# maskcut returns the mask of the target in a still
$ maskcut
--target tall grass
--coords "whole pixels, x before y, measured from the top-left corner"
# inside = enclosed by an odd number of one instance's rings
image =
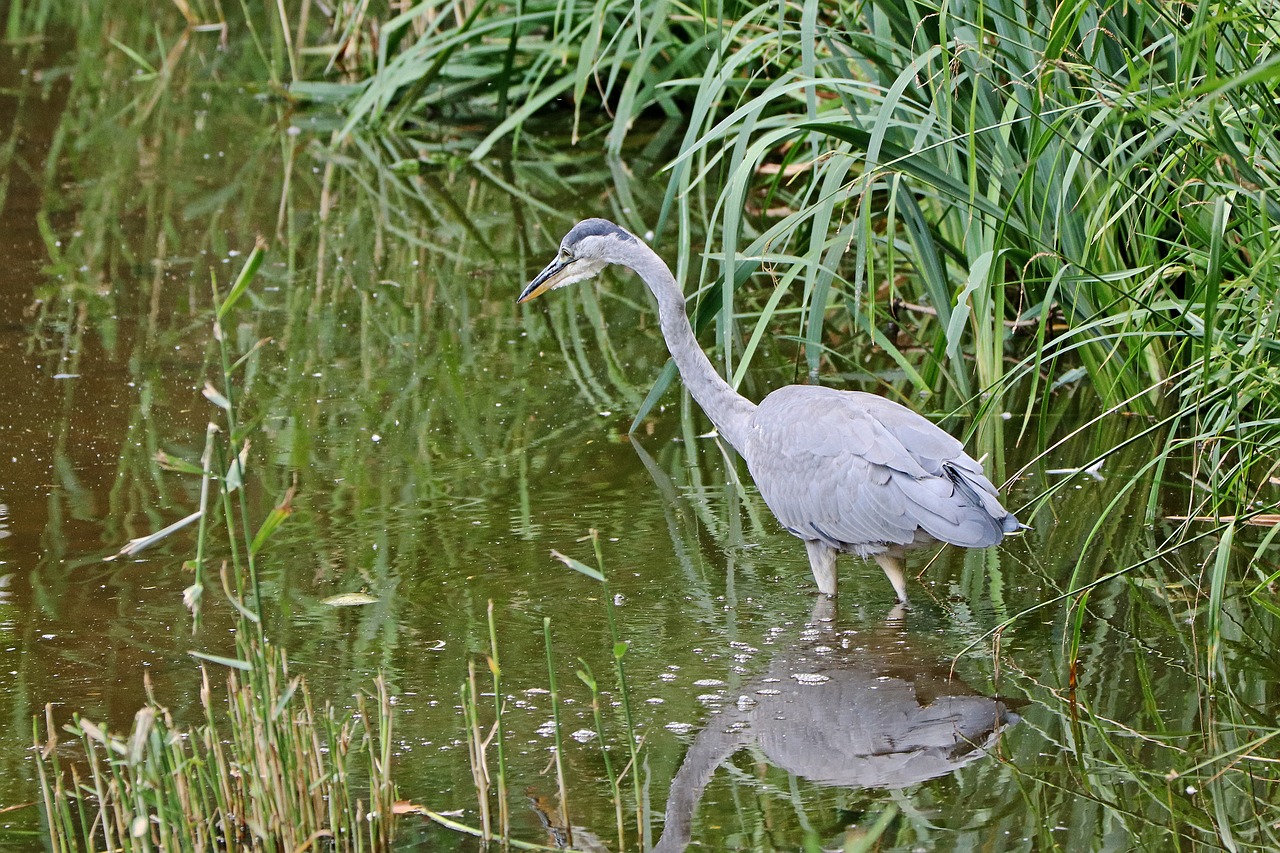
[[[882,836],[902,846],[937,845],[941,826],[994,849],[1025,837],[1048,849],[1069,835],[1099,846],[1120,835],[1157,850],[1174,843],[1275,848],[1274,600],[1274,528],[1258,527],[1275,496],[1265,476],[1274,403],[1267,233],[1255,234],[1247,270],[1240,266],[1241,209],[1272,229],[1270,208],[1238,192],[1222,205],[1213,330],[1196,332],[1213,248],[1189,229],[1212,219],[1213,168],[1185,180],[1177,164],[1206,145],[1108,106],[1080,40],[1136,46],[1114,75],[1170,55],[1190,65],[1232,54],[1229,19],[1218,19],[1212,48],[1190,44],[1155,6],[1098,22],[1091,6],[1027,7],[1025,28],[1059,26],[1063,49],[1037,73],[965,89],[1010,63],[994,22],[947,7],[949,43],[927,7],[771,6],[715,22],[720,89],[709,87],[676,169],[659,246],[701,301],[722,364],[752,397],[817,365],[819,381],[872,387],[936,413],[1003,409],[1048,458],[1021,471],[1013,495],[1045,494],[1032,534],[1001,552],[941,556],[927,571],[950,626],[979,638],[1038,598],[1061,610],[1030,612],[1000,632],[999,672],[1038,700],[1005,762],[909,795],[913,813]],[[600,136],[570,141],[520,133],[517,160],[464,162],[495,125],[457,128],[432,140],[433,121],[447,114],[500,114],[482,88],[446,105],[394,96],[379,121],[403,112],[411,137],[357,132],[338,145],[282,130],[307,118],[215,88],[207,119],[241,141],[236,168],[204,171],[186,119],[209,77],[244,79],[249,51],[218,52],[216,35],[193,36],[174,76],[132,80],[135,60],[113,47],[101,69],[80,49],[42,198],[52,281],[35,308],[31,346],[68,353],[70,373],[99,349],[138,385],[103,534],[112,543],[164,525],[163,510],[197,504],[150,464],[156,449],[198,460],[201,417],[186,449],[162,425],[192,407],[190,388],[172,381],[175,345],[204,344],[207,271],[199,261],[183,295],[183,267],[139,264],[137,258],[225,258],[230,235],[278,226],[285,237],[245,310],[224,331],[237,346],[272,337],[236,374],[262,427],[250,456],[249,525],[231,500],[239,547],[296,475],[306,484],[271,550],[293,546],[288,559],[263,563],[266,601],[299,608],[322,585],[366,585],[383,599],[339,647],[350,658],[370,652],[423,685],[463,680],[415,638],[487,637],[484,602],[518,587],[570,599],[543,571],[552,504],[600,488],[591,473],[630,459],[624,447],[585,440],[623,430],[660,365],[661,344],[620,280],[516,319],[510,296],[574,216],[604,212],[643,231],[662,217],[626,180],[645,165],[599,158]],[[670,605],[669,625],[757,642],[751,628],[795,616],[780,586],[806,570],[704,433],[699,413],[643,418],[657,433],[651,463],[681,594]],[[753,763],[721,775],[707,795],[705,843],[719,844],[725,817],[747,838],[794,850],[808,827],[890,808],[876,793],[825,790]],[[87,588],[60,535],[92,493],[68,474],[79,423],[64,414],[57,428],[56,483],[32,609],[56,615]],[[1037,139],[1056,159],[991,171],[986,152],[1025,148],[1023,99],[1072,95],[1078,80],[1094,80],[1098,104],[1092,147],[1076,148],[1071,120]],[[602,779],[597,743],[567,754],[574,817],[607,835],[633,800],[616,734],[607,751],[614,777]],[[77,8],[86,46],[105,32],[159,69],[173,41],[162,12],[134,26]],[[354,624],[330,613],[299,622],[267,610],[268,632],[287,638],[293,667]],[[594,690],[560,685],[604,735],[625,725],[609,713],[609,660]],[[656,636],[624,656],[636,687],[664,654],[694,669],[680,640]],[[1045,241],[1090,247],[1100,276],[1029,249],[1036,215]],[[22,682],[35,697],[50,666],[39,628],[22,638]],[[508,686],[519,678],[538,631],[502,630]],[[415,743],[456,722],[449,700],[415,704]],[[1014,118],[991,131],[960,108],[1012,93]],[[304,38],[288,19],[298,69],[320,77],[316,16]],[[648,718],[701,721],[703,709],[677,689]],[[677,77],[661,91],[681,113],[698,101],[705,77]],[[864,173],[866,140],[800,124],[843,125],[860,127],[881,136],[879,165]],[[1168,130],[1155,170],[1122,172],[1123,158]],[[791,136],[756,157],[762,123],[799,115]],[[527,128],[572,127],[573,112],[552,99]],[[1004,439],[995,417],[981,419],[975,444],[998,455]],[[364,90],[346,59],[334,65],[332,95]],[[489,513],[513,536],[483,543],[470,525]],[[1250,169],[1269,175],[1269,138],[1242,149]],[[268,62],[283,40],[271,19],[254,21]],[[419,602],[447,590],[442,622],[422,620]],[[590,78],[577,108],[609,123]],[[767,103],[752,100],[791,72],[797,87]],[[668,539],[659,534],[643,571],[662,572]],[[675,751],[656,724],[642,759]],[[557,642],[573,643],[582,622],[558,615]],[[1102,462],[1101,479],[1045,472]],[[1246,116],[1218,106],[1217,120],[1237,134]],[[746,206],[716,205],[726,176]],[[507,707],[508,736],[518,745],[525,720]],[[906,78],[916,43],[935,58]],[[67,412],[93,399],[65,382]],[[449,770],[432,764],[423,784],[448,786]],[[1256,76],[1216,97],[1257,93]],[[643,114],[617,112],[610,138]],[[831,203],[829,218],[803,213],[812,200]],[[6,767],[29,768],[25,741]],[[645,528],[631,495],[622,517]],[[1095,228],[1081,239],[1063,231],[1072,221]],[[1164,116],[1184,113],[1166,86]],[[1067,177],[1073,190],[1036,202]],[[668,156],[657,134],[644,156]],[[482,561],[519,573],[475,573]],[[831,72],[842,49],[851,74]],[[989,397],[971,397],[1001,371]],[[746,250],[777,226],[756,257]],[[230,546],[206,553],[215,569]],[[1240,45],[1268,38],[1263,24]],[[133,610],[118,631],[138,631]]]
[[[330,57],[324,68],[295,79],[289,91],[301,100],[325,99],[349,93],[348,117],[341,134],[372,125],[428,132],[436,120],[485,117],[492,127],[470,154],[481,159],[499,142],[517,137],[544,112],[566,102],[574,107],[561,118],[572,143],[602,128],[601,106],[615,119],[604,140],[607,150],[618,154],[634,119],[647,111],[678,117],[682,107],[667,87],[714,64],[723,28],[706,8],[666,0],[620,3],[609,0],[530,0],[514,5],[495,5],[483,0],[428,0],[380,21],[370,16],[359,22],[338,15],[313,27],[314,52]],[[732,16],[751,12],[751,4],[721,0],[715,11]],[[346,80],[333,80],[335,66],[344,69]]]
[[[206,721],[193,727],[182,726],[153,698],[138,712],[129,735],[115,735],[77,714],[62,728],[74,738],[84,757],[62,748],[51,706],[46,709],[44,730],[35,730],[42,798],[53,850],[196,851],[226,847],[246,850],[291,851],[321,842],[340,850],[388,850],[394,834],[395,795],[389,772],[391,710],[386,685],[379,680],[373,701],[359,700],[360,723],[351,716],[339,717],[329,705],[317,710],[302,677],[290,678],[283,651],[245,638],[227,676],[223,702],[204,671],[200,696]]]
[[[1184,516],[1244,516],[1260,498],[1280,442],[1276,240],[1280,146],[1270,130],[1280,119],[1272,91],[1280,73],[1280,32],[1266,4],[1180,6],[1033,2],[874,2],[747,4],[528,2],[510,8],[452,0],[422,3],[382,23],[378,50],[342,54],[360,92],[349,102],[344,132],[380,124],[428,136],[430,120],[462,110],[498,117],[469,155],[477,160],[525,126],[573,128],[569,143],[585,144],[576,135],[584,109],[609,114],[605,148],[614,152],[638,119],[650,113],[680,114],[687,130],[671,161],[664,206],[650,226],[676,225],[678,279],[699,283],[700,323],[714,325],[718,360],[737,384],[745,383],[765,341],[779,339],[797,346],[800,372],[842,383],[864,377],[869,352],[883,354],[900,374],[880,390],[904,398],[935,397],[928,407],[944,413],[1018,412],[1028,436],[1045,448],[1033,414],[1064,386],[1085,381],[1103,408],[1162,417],[1172,429],[1159,458],[1195,454],[1207,486]],[[354,22],[314,20],[313,43],[347,46]],[[980,424],[979,451],[1003,459],[1004,445]],[[711,235],[701,260],[688,251],[703,232]]]

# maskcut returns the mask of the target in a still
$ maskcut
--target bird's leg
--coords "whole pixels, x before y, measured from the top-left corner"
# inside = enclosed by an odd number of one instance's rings
[[[819,540],[805,540],[812,570],[820,592],[831,597],[837,596],[836,550]]]
[[[901,558],[892,556],[888,554],[876,554],[874,559],[884,571],[893,587],[901,604],[907,604],[906,585]]]

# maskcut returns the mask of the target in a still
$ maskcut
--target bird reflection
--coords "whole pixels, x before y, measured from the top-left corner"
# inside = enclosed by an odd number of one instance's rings
[[[923,636],[906,631],[899,606],[882,625],[856,631],[839,630],[833,623],[834,603],[821,597],[798,641],[774,658],[766,674],[749,683],[735,706],[727,708],[697,735],[673,781],[667,802],[665,826],[656,851],[682,851],[689,842],[692,820],[704,790],[718,768],[741,748],[754,744],[773,766],[821,785],[863,788],[902,788],[953,772],[985,755],[999,733],[1019,720],[1005,700],[980,695],[952,673],[949,661],[934,654]]]

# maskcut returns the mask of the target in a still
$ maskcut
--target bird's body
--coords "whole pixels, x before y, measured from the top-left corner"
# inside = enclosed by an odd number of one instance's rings
[[[840,551],[874,559],[883,567],[901,601],[907,600],[901,557],[908,548],[939,541],[971,548],[992,546],[1022,526],[1000,503],[996,489],[956,439],[912,410],[877,395],[812,386],[790,385],[770,393],[757,406],[736,392],[718,375],[698,345],[685,312],[683,294],[663,260],[638,238],[606,220],[590,219],[577,224],[564,239],[556,259],[521,293],[521,303],[549,290],[588,278],[610,263],[628,266],[640,275],[658,301],[661,330],[687,387],[721,434],[744,459],[764,499],[785,529],[806,542],[812,570],[821,593],[836,595],[835,558]]]

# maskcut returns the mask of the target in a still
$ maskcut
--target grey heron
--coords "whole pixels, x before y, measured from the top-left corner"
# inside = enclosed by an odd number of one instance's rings
[[[593,217],[576,224],[563,239],[556,257],[527,285],[516,301],[523,303],[549,291],[591,278],[612,263],[635,271],[657,299],[661,332],[688,390],[725,440],[742,456],[762,497],[785,529],[805,542],[819,592],[834,597],[837,592],[836,556],[843,552],[874,559],[885,572],[901,602],[907,599],[902,557],[907,549],[940,541],[972,549],[994,545],[1023,526],[1001,505],[997,490],[959,441],[924,417],[899,404],[873,394],[794,384],[775,390],[756,405],[733,389],[716,371],[698,344],[686,313],[683,293],[667,265],[645,242],[610,221]]]

